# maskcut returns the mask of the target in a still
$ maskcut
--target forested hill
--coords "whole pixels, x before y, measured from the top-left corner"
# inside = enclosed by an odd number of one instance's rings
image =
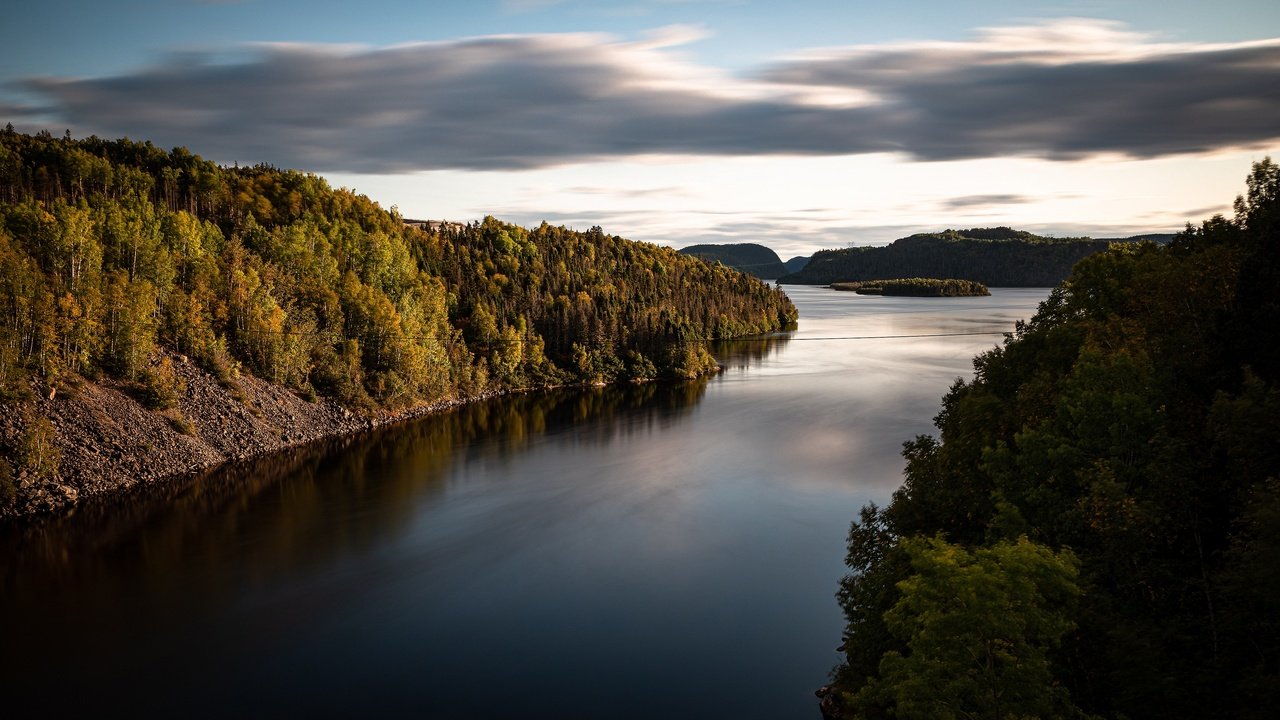
[[[906,479],[887,507],[866,506],[848,536],[848,575],[838,594],[847,616],[843,661],[822,704],[827,717],[1271,718],[1280,705],[1280,301],[1280,168],[1268,160],[1255,165],[1233,219],[1216,216],[1165,244],[1122,244],[1087,258],[1002,345],[978,357],[972,382],[956,381],[935,420],[941,437],[920,436],[905,444]]]
[[[1089,255],[1107,248],[1110,241],[1087,238],[1048,238],[1004,227],[919,234],[897,240],[887,246],[852,248],[818,251],[801,271],[779,277],[780,282],[790,284],[814,284],[913,277],[958,278],[998,287],[1046,287],[1056,285],[1067,277],[1075,263]]]
[[[788,272],[778,255],[770,248],[754,243],[736,243],[732,244],[699,244],[681,248],[680,253],[696,257],[710,263],[718,262],[735,269],[762,278],[774,279],[780,277]]]
[[[784,266],[787,274],[799,272],[810,262],[811,258],[808,256],[796,256],[784,262]]]
[[[181,148],[166,152],[147,143],[20,134],[0,130],[0,395],[8,402],[28,396],[34,378],[43,394],[79,377],[102,377],[136,383],[157,406],[172,404],[175,390],[170,357],[181,354],[230,383],[245,372],[309,396],[333,396],[349,407],[394,408],[512,388],[694,375],[715,367],[706,349],[707,339],[775,331],[795,319],[796,311],[784,294],[746,275],[681,255],[673,249],[623,240],[595,228],[583,233],[546,225],[528,230],[493,219],[429,234],[364,196],[332,187],[315,175],[263,166],[222,168]]]

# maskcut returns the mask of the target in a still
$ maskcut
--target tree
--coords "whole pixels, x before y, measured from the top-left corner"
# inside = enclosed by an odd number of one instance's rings
[[[52,480],[57,477],[61,462],[61,451],[57,443],[57,432],[52,423],[44,416],[24,410],[26,428],[21,438],[18,459],[23,469],[33,477],[40,480]]]
[[[902,597],[884,616],[889,632],[907,644],[906,652],[888,651],[879,664],[880,677],[866,685],[850,705],[893,706],[895,718],[910,719],[1065,717],[1078,715],[1065,690],[1055,683],[1047,654],[1073,626],[1070,607],[1078,593],[1076,560],[1069,551],[1056,552],[1023,538],[971,550],[939,539],[905,539],[900,543],[910,560],[913,575],[898,584]]]
[[[846,614],[846,657],[823,704],[829,715],[842,709],[825,700],[845,697],[853,714],[864,717],[1011,713],[1010,707],[978,704],[982,696],[1010,698],[1009,683],[1048,687],[1056,677],[1081,709],[1110,717],[1269,717],[1278,696],[1280,629],[1276,616],[1280,457],[1280,341],[1278,230],[1280,171],[1270,160],[1255,164],[1233,220],[1217,216],[1163,245],[1115,246],[1077,263],[1072,274],[1004,344],[975,359],[975,379],[952,386],[935,421],[941,438],[922,437],[907,445],[905,482],[883,512],[870,507],[850,534],[849,575],[839,591]],[[1006,559],[984,568],[992,544],[1019,532],[1047,546],[1069,548],[1079,561],[1080,610],[1037,600],[1009,608],[1004,600],[1019,598]],[[986,655],[1010,618],[1042,617],[1079,623],[1072,633],[1006,638],[1013,675],[956,669]],[[1031,695],[1021,712],[1062,715],[1071,709]],[[965,589],[986,582],[980,612],[968,604]],[[954,547],[923,539],[944,536]]]
[[[351,403],[395,406],[533,385],[695,374],[715,369],[706,351],[707,338],[774,331],[795,319],[795,309],[780,291],[659,247],[626,241],[597,229],[585,234],[545,225],[531,231],[493,219],[425,232],[353,191],[332,189],[319,177],[265,166],[221,168],[179,147],[168,153],[149,143],[0,132],[0,395],[20,394],[37,373],[49,384],[70,373],[137,380],[162,352],[186,354],[227,382],[241,367],[307,394],[326,390]],[[657,317],[658,307],[681,321],[678,338]]]

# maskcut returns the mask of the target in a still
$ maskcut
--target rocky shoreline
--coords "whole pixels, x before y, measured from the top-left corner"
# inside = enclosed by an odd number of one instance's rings
[[[60,512],[91,498],[104,498],[207,470],[228,462],[262,456],[323,439],[350,434],[456,407],[464,403],[499,395],[495,392],[473,397],[453,398],[400,410],[357,414],[328,398],[310,402],[287,389],[247,375],[225,385],[208,372],[179,356],[173,356],[173,368],[184,390],[173,410],[152,410],[143,405],[132,386],[114,381],[65,383],[57,392],[39,386],[26,414],[7,410],[0,414],[0,449],[15,467],[16,499],[0,509],[0,519],[14,521]],[[54,430],[53,443],[61,457],[57,474],[43,479],[23,470],[13,461],[31,418],[47,417]]]

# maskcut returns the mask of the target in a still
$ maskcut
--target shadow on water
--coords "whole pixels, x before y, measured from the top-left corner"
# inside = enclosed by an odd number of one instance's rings
[[[704,396],[707,380],[676,384],[661,383],[528,393],[466,405],[454,410],[352,436],[322,441],[254,460],[224,466],[196,476],[163,483],[111,500],[86,503],[70,512],[29,526],[0,528],[0,544],[13,550],[0,572],[3,605],[47,605],[51,588],[83,584],[87,576],[98,575],[103,581],[122,570],[157,579],[197,558],[216,575],[213,565],[243,561],[237,541],[250,528],[271,527],[275,552],[255,552],[254,560],[287,568],[311,556],[315,561],[373,544],[409,521],[419,501],[438,491],[453,464],[516,455],[541,437],[554,434],[576,444],[604,444],[676,423]],[[130,556],[139,564],[131,570],[121,565]]]
[[[227,707],[250,705],[288,692],[264,686],[281,678],[272,656],[282,637],[307,637],[309,615],[329,611],[337,619],[379,572],[386,552],[411,553],[391,563],[389,573],[420,573],[434,582],[469,579],[480,562],[498,563],[512,543],[525,542],[530,528],[559,533],[552,506],[562,502],[569,517],[600,510],[604,489],[566,498],[557,487],[531,499],[526,488],[480,487],[506,476],[499,468],[556,446],[559,458],[581,447],[608,455],[664,435],[690,420],[713,379],[684,383],[651,383],[640,386],[567,389],[498,398],[366,433],[321,442],[147,488],[110,501],[88,502],[69,513],[29,525],[0,528],[0,613],[7,625],[0,640],[0,682],[10,707],[40,706],[49,697],[66,710],[127,701],[133,707],[169,710],[182,705],[203,679],[244,684],[243,697],[216,702],[195,714],[219,715]],[[787,338],[717,343],[716,356],[730,373],[770,360]],[[480,510],[466,499],[496,497],[512,507]],[[275,607],[290,607],[290,616],[275,615]],[[449,535],[457,523],[473,529]],[[500,543],[485,533],[508,533]],[[467,512],[489,511],[485,519]]]
[[[709,380],[698,381],[536,392],[491,400],[357,435],[325,441],[148,488],[111,501],[85,503],[69,513],[26,526],[0,527],[0,615],[6,618],[0,673],[16,691],[8,696],[19,707],[55,693],[70,675],[87,699],[119,696],[130,674],[146,668],[164,677],[183,659],[174,637],[195,637],[201,624],[217,628],[227,610],[243,604],[249,588],[270,586],[281,578],[315,579],[349,559],[372,555],[414,529],[415,517],[460,484],[484,482],[483,473],[458,470],[510,462],[540,443],[584,447],[639,441],[680,424],[703,398]],[[736,346],[727,356],[734,367],[766,358],[770,342]],[[180,693],[177,682],[156,694]]]

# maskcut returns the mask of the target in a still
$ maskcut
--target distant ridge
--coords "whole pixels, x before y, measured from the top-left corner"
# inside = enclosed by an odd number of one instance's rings
[[[794,273],[799,272],[805,268],[811,260],[811,256],[797,256],[785,261],[784,265],[788,273]]]
[[[686,247],[678,251],[682,254],[693,256],[710,263],[719,262],[729,267],[760,278],[774,279],[787,275],[790,271],[782,262],[779,256],[770,248],[754,243],[735,243],[733,244],[700,244]]]
[[[1069,275],[1076,261],[1107,248],[1112,242],[1167,242],[1173,235],[1153,234],[1118,240],[1086,238],[1053,238],[1005,227],[995,227],[918,234],[897,240],[887,246],[854,248],[818,251],[802,270],[777,278],[781,284],[824,284],[913,277],[953,278],[975,281],[988,286],[1005,287],[1047,287],[1057,285]]]

